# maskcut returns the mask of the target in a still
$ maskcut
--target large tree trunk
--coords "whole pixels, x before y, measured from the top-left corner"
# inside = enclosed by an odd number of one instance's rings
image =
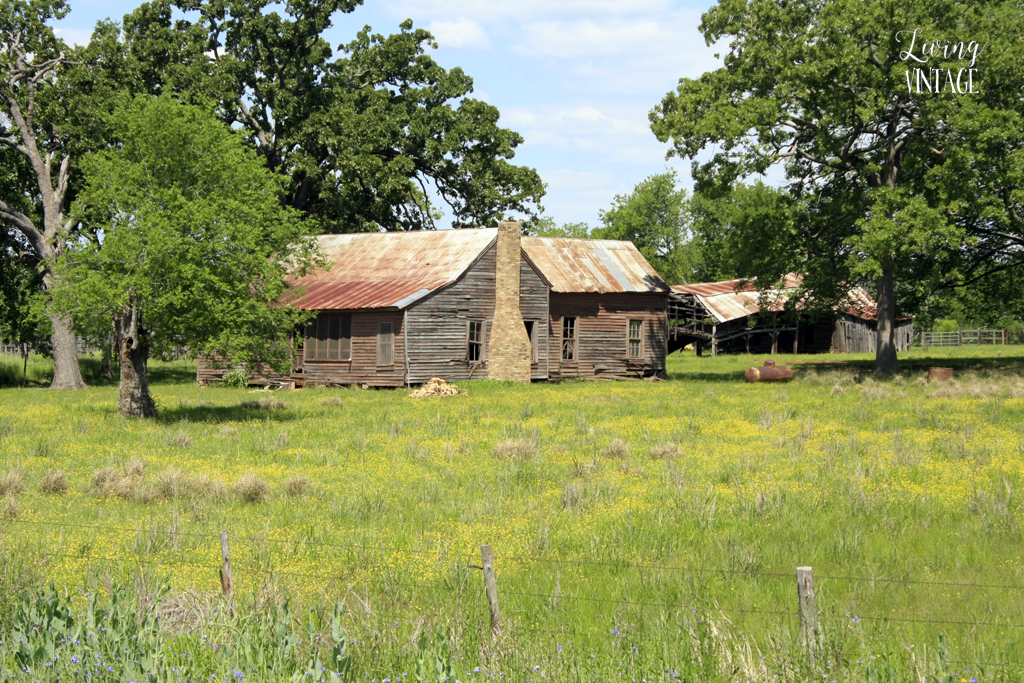
[[[53,331],[51,340],[54,362],[54,374],[50,389],[84,389],[86,386],[81,376],[78,360],[77,342],[72,327],[70,318],[51,314],[50,318]]]
[[[892,266],[883,268],[882,274],[877,281],[878,306],[877,311],[877,340],[875,366],[874,373],[881,375],[891,375],[899,372],[899,367],[895,343],[895,313],[894,270]]]
[[[143,417],[151,417],[156,415],[155,406],[149,391],[147,375],[147,365],[149,350],[145,331],[142,326],[138,307],[131,307],[117,323],[118,328],[120,369],[119,400],[119,411],[122,416]]]
[[[54,361],[54,374],[50,389],[58,390],[65,389],[82,389],[87,388],[82,378],[79,365],[77,343],[70,317],[49,313],[52,331],[51,342]],[[48,270],[44,273],[43,282],[44,290],[51,290],[56,285],[56,277]],[[44,247],[43,252],[44,258],[51,259],[56,257],[57,253],[48,247]]]

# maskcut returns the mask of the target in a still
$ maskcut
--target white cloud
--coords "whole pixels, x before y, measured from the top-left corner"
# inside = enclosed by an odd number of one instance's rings
[[[506,108],[503,114],[503,121],[524,135],[526,147],[532,150],[557,150],[562,154],[576,155],[581,154],[595,163],[606,164],[613,162],[642,163],[657,163],[664,155],[664,150],[649,131],[645,108],[631,106],[615,111],[594,105],[583,105],[578,107]]]
[[[517,19],[524,20],[545,16],[633,15],[667,10],[670,4],[669,0],[633,0],[629,3],[618,0],[385,0],[387,11],[396,16],[410,17],[436,16],[447,17],[466,17],[480,21]]]
[[[527,42],[519,51],[569,58],[591,55],[614,55],[626,52],[635,53],[639,51],[646,52],[662,50],[672,36],[662,23],[652,20],[624,21],[615,19],[589,20],[578,21],[551,21],[533,22],[524,26]]]
[[[455,20],[432,21],[427,28],[433,34],[441,48],[484,48],[489,46],[489,41],[485,29],[474,21],[466,18],[462,18]]]
[[[91,39],[92,29],[86,29],[67,27],[54,27],[54,33],[60,38],[71,45],[84,46],[88,45]]]

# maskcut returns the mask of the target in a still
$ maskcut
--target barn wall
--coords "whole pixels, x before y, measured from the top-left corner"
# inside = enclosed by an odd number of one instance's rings
[[[467,361],[467,325],[470,320],[486,320],[488,338],[493,325],[495,298],[495,276],[496,254],[495,247],[491,246],[471,268],[457,282],[413,305],[406,311],[409,334],[410,383],[423,383],[434,377],[455,381],[488,377],[487,360],[474,366]],[[545,333],[548,305],[548,288],[530,264],[523,259],[520,265],[520,311],[524,321],[538,321],[541,334]],[[531,377],[537,380],[547,378],[546,338],[539,341],[538,363],[531,364]]]
[[[551,376],[595,378],[635,378],[641,373],[647,375],[664,373],[667,337],[666,295],[653,293],[570,294],[552,292],[550,296],[549,347]],[[578,317],[577,356],[575,361],[561,361],[561,343],[562,317]],[[628,322],[631,318],[643,320],[643,359],[628,359]]]
[[[876,321],[870,321],[847,315],[845,318],[836,321],[832,342],[832,351],[838,353],[875,353],[877,349],[877,332]],[[897,320],[895,328],[894,339],[897,351],[906,351],[910,349],[913,332],[913,319]]]
[[[831,351],[834,331],[836,322],[835,318],[820,318],[814,321],[806,321],[801,324],[799,348],[801,354],[827,353]]]

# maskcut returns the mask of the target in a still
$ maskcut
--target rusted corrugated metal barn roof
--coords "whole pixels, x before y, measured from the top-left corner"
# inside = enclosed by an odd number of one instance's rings
[[[302,292],[291,304],[307,310],[386,308],[404,308],[424,296],[457,280],[497,238],[497,228],[326,235],[318,237],[320,250],[332,265],[330,269],[294,279],[293,283]],[[582,293],[647,292],[666,292],[670,289],[631,242],[608,240],[522,237],[522,249],[556,292]]]
[[[631,242],[610,240],[535,237],[522,237],[522,247],[527,256],[550,284],[553,292],[570,293],[661,292],[668,292],[668,286]]]
[[[310,310],[384,308],[403,308],[433,291],[457,280],[497,237],[497,228],[408,232],[366,233],[319,236],[318,241],[320,249],[332,265],[330,269],[295,279],[293,284],[305,291],[292,303],[297,307]]]
[[[763,301],[759,301],[760,297],[755,283],[738,279],[718,282],[681,285],[674,285],[670,288],[675,292],[694,294],[705,308],[720,322],[726,322],[758,313],[761,309],[761,304],[766,302],[768,310],[777,311],[782,309],[786,301],[796,290],[802,280],[801,276],[791,273],[785,276],[782,288],[768,291]],[[854,287],[849,290],[847,298],[842,307],[847,313],[868,320],[874,320],[877,316],[877,304],[866,291],[859,287]]]

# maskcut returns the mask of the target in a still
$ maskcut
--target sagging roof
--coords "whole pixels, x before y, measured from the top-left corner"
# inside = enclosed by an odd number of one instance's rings
[[[456,281],[497,239],[497,228],[324,235],[318,238],[320,250],[332,265],[330,270],[313,273],[292,282],[303,291],[290,304],[306,310],[348,310],[374,308],[404,308],[427,295]],[[624,292],[666,292],[670,289],[631,242],[585,239],[523,237],[521,245],[528,258],[555,292],[601,293]]]
[[[318,238],[320,250],[332,264],[330,270],[317,272],[292,281],[305,292],[291,304],[306,310],[386,308],[404,308],[428,294],[457,280],[497,237],[497,228],[324,235]]]
[[[737,279],[718,282],[671,286],[673,292],[693,294],[715,319],[721,323],[742,318],[758,313],[763,307],[770,311],[782,310],[788,298],[794,294],[802,281],[802,277],[794,273],[790,273],[785,276],[780,288],[769,290],[761,296],[754,282]],[[840,308],[851,315],[869,320],[875,320],[877,316],[877,304],[867,292],[859,287],[852,287]]]
[[[529,259],[551,285],[553,292],[570,293],[669,292],[669,287],[630,241],[537,237],[523,236],[522,248]]]

